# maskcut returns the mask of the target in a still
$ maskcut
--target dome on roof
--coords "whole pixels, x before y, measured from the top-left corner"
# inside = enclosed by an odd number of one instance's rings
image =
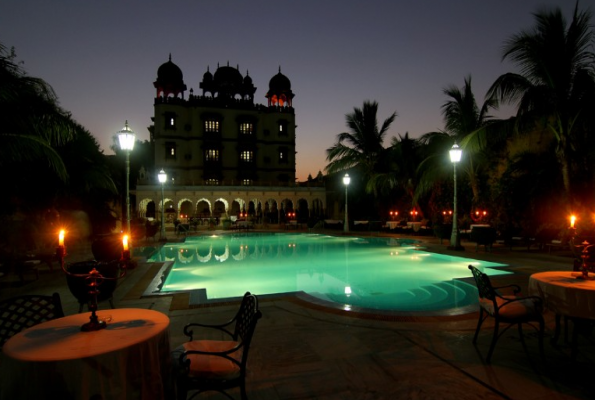
[[[212,81],[213,79],[213,75],[210,73],[209,68],[208,66],[207,68],[207,72],[204,73],[203,77],[203,81]]]
[[[224,66],[218,68],[214,75],[214,81],[218,84],[227,86],[238,87],[242,85],[243,79],[241,74],[238,69],[228,66]]]
[[[164,84],[183,84],[183,74],[180,68],[175,64],[171,60],[171,56],[170,54],[169,61],[163,64],[158,68],[157,75],[157,82]]]
[[[279,72],[269,80],[269,90],[266,95],[268,99],[268,106],[280,106],[282,107],[287,106],[292,107],[292,100],[294,96],[293,92],[291,90],[291,82],[286,76],[281,73],[281,69],[279,66]]]
[[[279,73],[273,76],[269,82],[269,90],[274,92],[289,91],[291,90],[291,83],[289,79],[279,71]]]
[[[243,80],[245,86],[246,85],[252,85],[253,83],[252,78],[248,75],[248,71],[247,73]]]
[[[171,55],[170,53],[168,62],[164,63],[158,68],[156,81],[153,84],[157,91],[157,97],[163,96],[166,97],[172,95],[176,97],[180,95],[183,97],[186,86],[183,81],[183,75],[181,69],[171,61]]]

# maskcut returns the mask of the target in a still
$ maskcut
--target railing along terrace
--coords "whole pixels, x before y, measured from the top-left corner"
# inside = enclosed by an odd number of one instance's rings
[[[180,97],[164,97],[160,96],[155,98],[155,105],[161,104],[180,105],[198,106],[207,107],[227,107],[231,106],[235,108],[251,110],[262,112],[284,112],[293,114],[295,112],[293,107],[289,106],[268,106],[260,104],[254,104],[253,100],[230,98],[216,97],[196,95],[190,95],[187,100]]]

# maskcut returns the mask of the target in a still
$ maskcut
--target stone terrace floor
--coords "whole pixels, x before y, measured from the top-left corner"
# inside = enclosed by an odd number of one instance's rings
[[[531,328],[525,329],[525,346],[521,343],[516,329],[512,328],[499,340],[490,365],[484,362],[492,335],[493,321],[488,319],[480,332],[477,348],[471,343],[479,313],[451,316],[402,318],[398,316],[378,318],[314,306],[295,297],[265,298],[259,303],[263,316],[257,327],[248,364],[247,391],[251,400],[302,399],[521,399],[525,400],[552,399],[595,399],[595,341],[593,335],[580,337],[578,358],[571,360],[570,346],[562,342],[555,347],[546,339],[544,358],[539,355],[536,336]],[[171,346],[176,347],[186,340],[181,331],[188,321],[227,321],[235,312],[238,305],[225,305],[202,308],[188,308],[183,296],[141,297],[157,266],[140,258],[138,266],[120,281],[114,300],[116,308],[147,308],[169,314]],[[465,252],[450,253],[467,257],[505,263],[518,274],[511,278],[493,278],[494,285],[516,283],[526,289],[529,275],[534,272],[549,270],[570,270],[573,262],[569,255],[561,251],[551,253],[519,247],[512,249],[496,245],[489,254],[481,247],[477,253],[474,244],[463,241]],[[60,293],[66,315],[78,312],[78,304],[68,290],[64,276],[56,262],[52,271],[46,266],[40,266],[39,279],[26,275],[27,283],[21,284],[15,276],[8,274],[0,279],[0,299],[27,293],[45,294]],[[92,259],[89,243],[79,243],[68,249],[67,263]],[[449,254],[444,243],[430,237],[414,237],[421,240],[427,250]],[[554,325],[552,312],[546,312],[546,336],[551,337]],[[100,312],[109,313],[109,303],[100,303]],[[207,395],[200,398],[222,398],[217,395]],[[231,391],[232,395],[239,399],[239,391]],[[168,232],[168,238],[175,238],[174,232]]]

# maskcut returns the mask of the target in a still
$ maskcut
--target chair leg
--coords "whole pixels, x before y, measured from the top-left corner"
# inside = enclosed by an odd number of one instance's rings
[[[499,329],[499,323],[497,319],[496,319],[494,327],[494,330],[492,339],[490,347],[486,361],[489,364],[491,361],[491,357],[498,339]]]
[[[544,343],[545,327],[545,323],[543,318],[542,317],[539,321],[539,350],[541,355],[544,355],[544,346],[543,341]]]
[[[241,399],[243,400],[247,400],[248,398],[246,393],[245,382],[246,381],[242,381],[240,385]]]
[[[187,389],[180,379],[178,379],[176,383],[176,396],[177,400],[186,400],[187,396]]]
[[[485,318],[484,317],[484,312],[483,308],[480,308],[480,312],[478,321],[476,329],[472,343],[476,343],[478,335],[479,332],[482,324]]]
[[[521,342],[524,347],[525,347],[524,334],[523,335],[522,323],[518,323],[518,332],[520,339]]]

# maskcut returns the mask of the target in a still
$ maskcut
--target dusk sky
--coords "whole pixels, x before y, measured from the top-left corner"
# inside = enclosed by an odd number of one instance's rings
[[[291,80],[296,118],[297,178],[303,181],[326,166],[326,149],[335,143],[337,134],[346,131],[345,115],[368,99],[379,102],[379,124],[393,112],[399,114],[387,136],[387,146],[391,137],[408,133],[413,137],[444,128],[440,107],[447,99],[442,92],[444,87],[452,84],[462,87],[465,76],[470,74],[477,103],[482,103],[486,91],[499,75],[516,70],[501,60],[503,42],[512,35],[534,26],[533,13],[543,7],[560,7],[569,21],[575,4],[575,0],[459,0],[379,1],[322,0],[276,1],[175,0],[167,1],[145,0],[100,1],[3,0],[0,4],[0,41],[8,48],[13,47],[26,72],[49,83],[57,93],[61,106],[72,113],[73,118],[94,135],[106,154],[111,154],[112,137],[127,121],[140,140],[148,140],[156,91],[153,86],[159,66],[169,58],[182,69],[186,86],[201,95],[199,84],[207,68],[214,73],[218,64],[238,66],[243,76],[248,71],[256,87],[255,102],[265,104],[269,81],[279,70]],[[595,12],[595,0],[580,0],[579,7]],[[510,109],[501,111],[500,117],[510,116]]]

